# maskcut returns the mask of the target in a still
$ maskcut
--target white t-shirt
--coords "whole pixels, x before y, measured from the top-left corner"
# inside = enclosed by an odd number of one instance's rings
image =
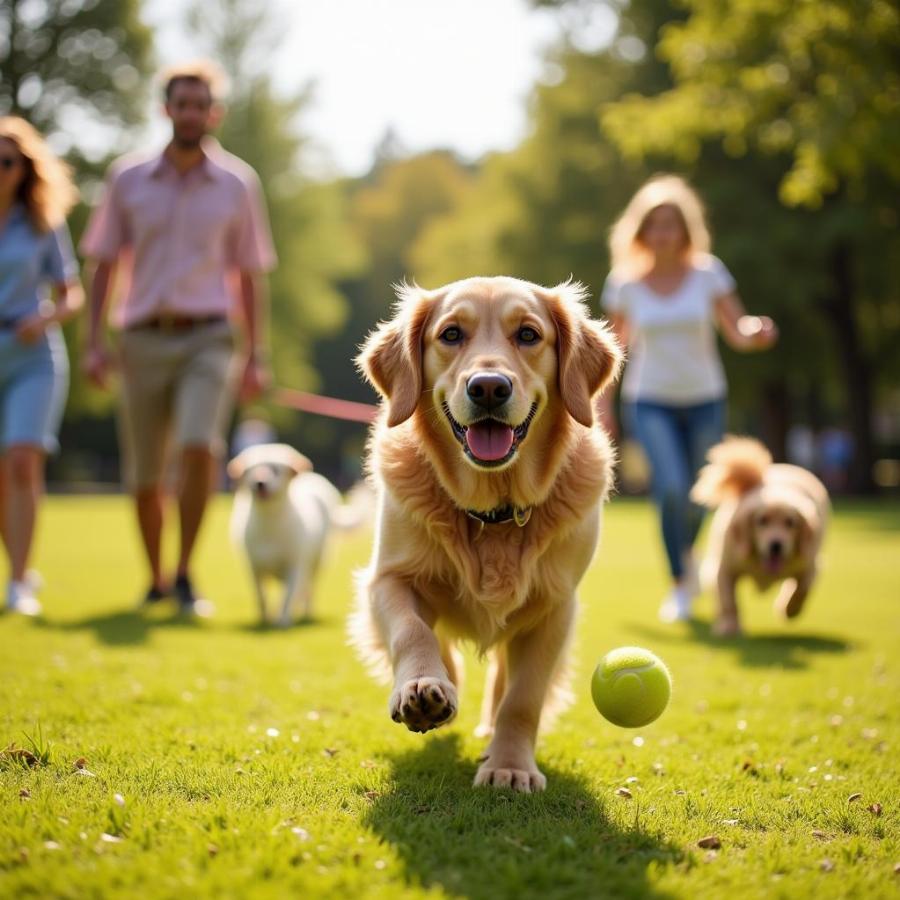
[[[726,380],[717,347],[714,319],[715,299],[735,290],[735,281],[721,260],[710,255],[697,258],[675,292],[661,296],[640,280],[617,282],[612,275],[607,279],[602,296],[602,305],[610,314],[621,314],[627,319],[630,333],[628,361],[622,385],[622,397],[628,401],[642,400],[677,405],[690,405],[723,398],[726,393]]]

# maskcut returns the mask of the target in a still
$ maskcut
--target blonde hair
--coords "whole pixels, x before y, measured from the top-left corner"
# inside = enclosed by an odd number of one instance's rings
[[[198,82],[204,84],[208,89],[213,103],[223,100],[227,94],[228,88],[228,79],[223,69],[212,60],[200,58],[167,67],[160,72],[159,79],[165,99],[169,100],[173,86],[176,81],[183,80]]]
[[[78,200],[78,192],[72,180],[70,167],[52,153],[45,140],[35,128],[22,118],[14,116],[2,116],[0,120],[0,138],[11,142],[23,158],[25,174],[17,189],[17,199],[23,204],[35,230],[42,233],[51,231],[63,224],[68,213]]]
[[[687,238],[686,254],[689,258],[710,252],[711,243],[701,200],[691,186],[682,178],[676,175],[663,174],[652,177],[639,189],[612,228],[609,240],[612,268],[620,277],[634,278],[643,275],[652,263],[651,254],[641,240],[641,232],[651,212],[662,206],[670,205],[678,211],[682,220]]]

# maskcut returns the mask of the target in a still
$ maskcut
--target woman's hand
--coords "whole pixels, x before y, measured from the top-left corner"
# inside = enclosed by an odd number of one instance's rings
[[[724,339],[733,349],[745,352],[764,350],[770,348],[778,340],[778,330],[772,319],[766,316],[760,317],[747,315],[737,294],[731,293],[717,298],[715,309],[717,323]]]
[[[26,345],[31,345],[37,342],[44,334],[50,323],[54,320],[52,316],[47,316],[41,313],[36,313],[22,319],[16,324],[15,333],[19,342]]]
[[[765,316],[761,317],[745,315],[739,318],[737,322],[737,329],[748,342],[748,349],[766,350],[777,342],[779,333],[777,327],[772,319]]]
[[[88,380],[96,389],[105,390],[109,385],[109,376],[112,365],[112,360],[110,355],[102,344],[98,343],[88,346],[82,362],[82,369]]]

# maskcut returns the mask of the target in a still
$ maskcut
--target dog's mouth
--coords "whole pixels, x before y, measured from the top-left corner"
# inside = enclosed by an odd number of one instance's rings
[[[501,466],[513,458],[522,442],[527,435],[531,424],[537,413],[538,403],[534,402],[527,416],[520,424],[515,426],[494,418],[486,417],[464,426],[454,418],[445,400],[441,406],[449,422],[454,435],[469,458],[479,466],[489,468]]]
[[[770,548],[767,553],[763,555],[763,565],[769,573],[775,575],[779,573],[785,564],[785,557],[782,549]]]
[[[267,484],[263,482],[256,482],[253,487],[253,490],[256,496],[261,499],[267,499],[270,495],[271,492]]]

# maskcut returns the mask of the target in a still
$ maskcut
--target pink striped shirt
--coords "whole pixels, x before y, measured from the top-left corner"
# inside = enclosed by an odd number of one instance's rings
[[[82,254],[95,260],[120,264],[116,283],[119,295],[113,309],[113,321],[121,327],[129,327],[165,314],[202,317],[228,314],[232,303],[231,276],[234,272],[260,273],[271,270],[277,262],[258,178],[250,167],[224,150],[215,141],[207,141],[202,162],[181,175],[163,154],[137,162],[133,158],[120,160],[111,167],[102,201],[94,210],[80,246]]]

